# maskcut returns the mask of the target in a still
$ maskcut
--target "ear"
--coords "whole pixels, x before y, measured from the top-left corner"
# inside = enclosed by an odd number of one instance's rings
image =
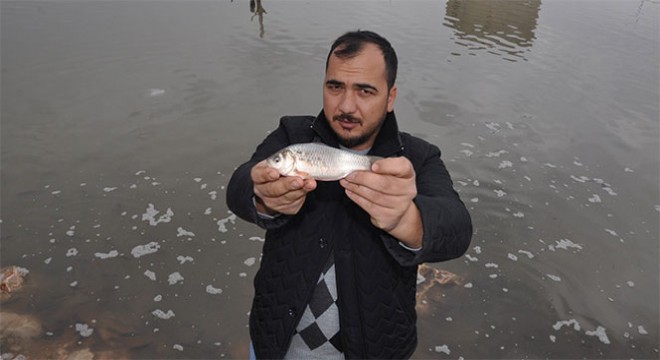
[[[396,85],[392,85],[394,86],[389,90],[387,102],[387,112],[392,112],[393,110],[394,103],[397,95],[397,87]]]

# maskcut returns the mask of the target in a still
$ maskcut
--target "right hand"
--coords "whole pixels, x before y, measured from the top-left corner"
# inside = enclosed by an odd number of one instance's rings
[[[253,189],[255,196],[257,211],[267,214],[272,215],[279,213],[289,215],[295,215],[302,207],[306,198],[307,193],[316,189],[316,181],[312,178],[304,179],[296,176],[286,177],[281,176],[277,170],[268,166],[265,160],[256,164],[251,170],[251,178],[254,185]]]

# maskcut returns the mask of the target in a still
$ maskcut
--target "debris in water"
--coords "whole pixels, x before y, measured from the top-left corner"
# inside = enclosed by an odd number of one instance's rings
[[[221,294],[223,290],[219,288],[216,288],[211,285],[207,285],[206,290],[207,293],[214,295]]]
[[[190,256],[177,256],[177,262],[178,260],[180,264],[183,264],[187,262],[192,262],[195,260]]]
[[[609,338],[607,337],[606,330],[603,326],[598,326],[596,330],[592,331],[585,331],[586,335],[591,336],[597,336],[602,343],[606,344],[610,344]]]
[[[79,332],[82,337],[87,337],[91,336],[94,330],[91,328],[86,324],[77,323],[75,326],[76,331]]]
[[[561,327],[566,326],[570,327],[572,325],[574,330],[579,331],[580,331],[581,328],[579,323],[575,319],[571,319],[569,320],[563,321],[559,321],[553,325],[553,329],[558,330],[562,329],[561,328]]]
[[[175,313],[171,310],[167,310],[169,311],[165,312],[159,309],[157,309],[153,311],[152,314],[157,317],[164,320],[167,320],[175,316]]]
[[[160,213],[160,211],[156,210],[153,204],[149,203],[145,213],[142,216],[142,221],[149,221],[150,226],[155,226],[161,223],[168,223],[171,221],[171,217],[175,214],[173,212],[169,207],[166,212],[166,213],[162,215],[156,220],[154,217]]]
[[[95,253],[95,257],[102,259],[105,259],[117,257],[119,254],[120,253],[116,250],[113,250],[108,253],[101,253],[99,252]]]
[[[10,266],[3,269],[0,274],[0,291],[3,298],[8,297],[10,293],[11,293],[21,288],[29,271],[24,268],[16,266]]]
[[[195,235],[194,233],[186,230],[181,227],[178,227],[177,232],[177,237],[187,236],[188,237],[194,237]]]
[[[139,245],[133,248],[131,252],[131,253],[135,258],[139,258],[139,257],[157,252],[160,248],[160,245],[156,242],[151,242],[145,245]]]
[[[156,280],[156,276],[155,272],[154,272],[150,270],[146,270],[144,273],[145,276],[151,280],[154,281]]]
[[[174,272],[168,276],[168,283],[171,285],[173,285],[179,282],[184,280],[184,279],[179,272]]]
[[[435,352],[440,353],[444,353],[448,355],[450,354],[450,350],[448,346],[449,345],[444,345],[440,346],[435,346]]]
[[[219,231],[223,233],[227,232],[226,224],[229,222],[232,222],[230,223],[235,224],[236,218],[237,218],[235,214],[232,214],[226,218],[222,219],[217,222],[218,228]]]

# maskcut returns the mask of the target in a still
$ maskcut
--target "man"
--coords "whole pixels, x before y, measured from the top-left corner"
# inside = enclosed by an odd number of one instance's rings
[[[228,186],[227,201],[229,208],[238,216],[267,229],[260,269],[254,278],[255,294],[250,315],[250,334],[256,358],[406,358],[411,356],[417,345],[415,299],[417,266],[423,262],[443,261],[461,256],[468,248],[472,233],[471,217],[454,189],[437,147],[411,135],[399,131],[393,109],[397,93],[396,85],[397,57],[389,42],[377,34],[367,31],[345,33],[334,42],[328,55],[323,90],[323,109],[318,116],[283,117],[278,128],[259,145],[251,159],[236,170]],[[340,181],[326,182],[297,177],[282,177],[275,169],[268,167],[264,159],[289,144],[319,142],[361,153],[385,157],[373,164],[371,171],[355,171]]]

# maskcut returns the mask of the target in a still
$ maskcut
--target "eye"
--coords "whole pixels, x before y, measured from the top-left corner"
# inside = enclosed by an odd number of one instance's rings
[[[362,88],[359,90],[359,94],[364,97],[374,95],[375,93],[373,89],[367,88]]]

